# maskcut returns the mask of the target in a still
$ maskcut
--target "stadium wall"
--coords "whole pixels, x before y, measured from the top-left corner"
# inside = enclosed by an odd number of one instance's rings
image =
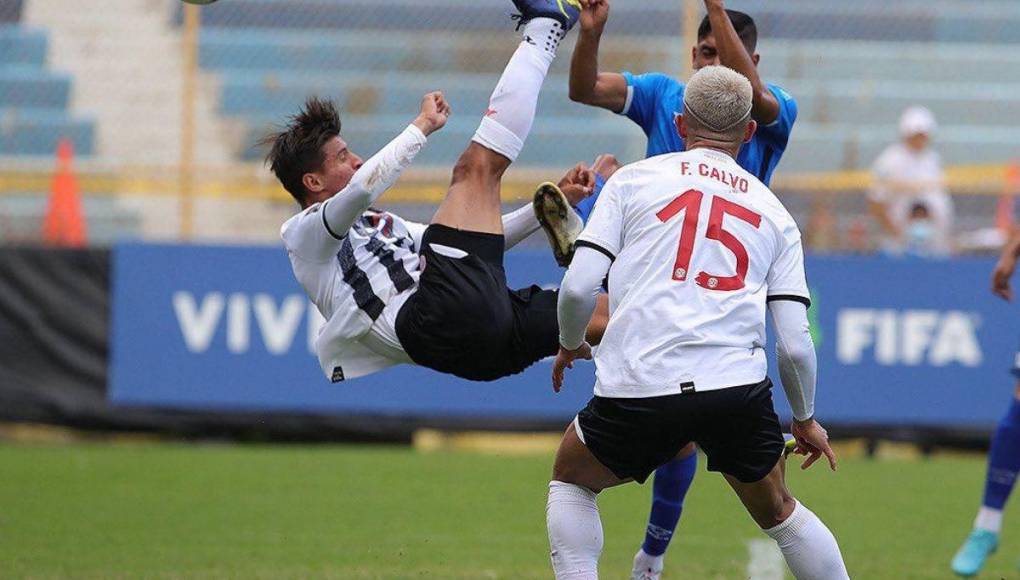
[[[85,428],[162,430],[185,435],[309,439],[406,440],[417,427],[489,429],[560,429],[592,393],[593,367],[588,363],[571,372],[563,394],[551,393],[548,361],[496,383],[469,383],[414,367],[398,367],[370,377],[331,384],[321,371],[311,345],[321,320],[292,277],[286,255],[281,248],[123,244],[110,251],[61,251],[29,248],[0,250],[0,337],[8,347],[0,350],[0,420],[50,422]],[[1008,369],[1014,358],[1019,322],[1014,308],[991,297],[985,288],[991,259],[926,261],[868,257],[813,257],[807,261],[814,302],[811,315],[819,359],[818,415],[838,434],[927,439],[988,433],[1012,393]],[[506,257],[511,285],[556,284],[563,273],[543,250],[515,250]],[[777,411],[787,415],[782,389],[775,390]]]

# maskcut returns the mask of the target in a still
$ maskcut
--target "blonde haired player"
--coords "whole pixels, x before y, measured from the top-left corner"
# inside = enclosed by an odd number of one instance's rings
[[[777,542],[795,578],[826,580],[849,578],[837,542],[826,526],[786,490],[782,467],[783,435],[773,407],[765,354],[765,309],[770,309],[775,322],[781,378],[795,417],[792,430],[800,451],[809,455],[804,468],[825,454],[833,470],[837,466],[824,429],[813,419],[816,360],[806,314],[809,301],[800,235],[794,220],[768,188],[734,161],[741,147],[755,133],[750,83],[741,74],[717,65],[697,71],[685,89],[683,115],[677,119],[677,129],[685,141],[687,151],[654,157],[620,169],[603,189],[592,217],[578,241],[559,296],[560,350],[553,368],[553,387],[559,391],[565,370],[576,359],[592,356],[583,334],[607,273],[611,315],[596,357],[595,396],[568,427],[557,454],[548,496],[547,517],[553,568],[558,579],[596,579],[603,533],[595,499],[600,490],[635,480],[640,483],[692,441],[707,454],[709,470],[721,472],[760,527]]]

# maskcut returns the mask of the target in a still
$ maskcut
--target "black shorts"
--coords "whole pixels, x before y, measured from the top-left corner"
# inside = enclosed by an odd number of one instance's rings
[[[488,381],[518,373],[540,359],[556,354],[558,347],[557,292],[533,286],[515,291],[508,289],[503,264],[505,242],[502,235],[464,231],[436,224],[429,226],[424,235],[420,253],[426,259],[417,290],[404,304],[397,316],[395,330],[402,346],[416,364],[471,380]],[[433,243],[467,253],[462,257],[451,257],[434,251]]]
[[[784,441],[779,421],[773,407],[770,379],[766,378],[761,383],[710,391],[645,398],[614,398],[594,397],[576,417],[581,439],[596,458],[621,479],[632,478],[642,484],[655,469],[671,460],[689,442],[696,442],[708,457],[708,469],[731,475],[746,483],[758,481],[769,474],[781,457],[784,447]]]

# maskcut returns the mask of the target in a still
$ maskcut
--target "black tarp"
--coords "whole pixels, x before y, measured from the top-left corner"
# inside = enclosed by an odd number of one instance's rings
[[[216,413],[114,406],[107,401],[107,349],[109,328],[111,252],[99,249],[63,250],[44,248],[0,248],[0,420],[59,424],[83,429],[153,431],[189,437],[294,440],[408,441],[416,425],[402,417],[348,417],[267,413]]]

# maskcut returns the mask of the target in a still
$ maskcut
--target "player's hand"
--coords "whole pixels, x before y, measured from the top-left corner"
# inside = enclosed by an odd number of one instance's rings
[[[1016,262],[1008,257],[1005,257],[1000,259],[993,271],[992,278],[992,293],[1011,303],[1013,299],[1013,294],[1010,281],[1015,269]]]
[[[622,166],[614,155],[607,153],[598,156],[595,161],[592,167],[592,170],[606,180],[607,180]]]
[[[609,15],[609,0],[580,0],[582,7],[579,18],[579,22],[582,32],[589,32],[601,35],[603,31]]]
[[[553,365],[552,376],[553,387],[555,392],[560,392],[562,386],[565,368],[573,368],[573,362],[578,359],[584,359],[589,360],[592,358],[591,347],[587,342],[583,342],[580,347],[574,350],[568,350],[561,346],[555,360]]]
[[[427,136],[436,131],[444,127],[452,111],[443,94],[440,90],[426,94],[423,98],[420,107],[420,113],[413,123]]]
[[[837,468],[837,458],[829,444],[826,430],[812,418],[806,421],[794,421],[791,427],[791,432],[798,443],[794,453],[808,456],[801,466],[802,469],[807,469],[824,454],[828,460],[830,467],[834,472]]]
[[[575,207],[585,198],[589,196],[593,193],[595,185],[595,173],[589,168],[582,163],[579,163],[565,174],[563,178],[557,184],[567,199],[571,206]]]

